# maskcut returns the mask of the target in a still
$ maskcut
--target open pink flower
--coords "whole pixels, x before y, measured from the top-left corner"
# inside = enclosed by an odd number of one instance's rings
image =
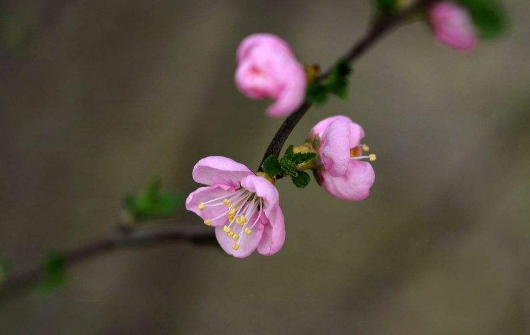
[[[431,25],[435,36],[439,42],[449,47],[459,50],[471,50],[475,48],[477,44],[477,39],[475,29],[468,12],[465,8],[453,2],[447,1],[435,3],[431,8],[429,12]]]
[[[201,159],[195,166],[192,175],[196,182],[207,185],[198,189],[190,194],[186,201],[186,208],[200,216],[206,225],[215,227],[216,237],[222,248],[229,254],[239,258],[247,257],[256,250],[263,255],[272,255],[279,251],[285,240],[285,229],[283,213],[279,205],[279,194],[275,186],[265,178],[257,176],[244,165],[225,157],[217,156],[212,156]]]
[[[270,116],[277,117],[288,115],[298,108],[304,102],[306,87],[306,75],[303,67],[296,59],[288,44],[277,36],[269,34],[255,34],[243,39],[237,51],[237,69],[235,75],[236,84],[240,92],[252,99],[260,99],[269,98],[277,101],[266,110]]]
[[[335,116],[320,121],[312,130],[310,134],[310,140],[317,145],[317,152],[321,165],[318,174],[322,187],[329,193],[339,199],[354,201],[358,201],[363,200],[369,196],[371,188],[375,180],[375,173],[370,163],[362,160],[367,159],[371,161],[375,160],[376,156],[372,154],[363,157],[362,153],[369,150],[368,146],[361,144],[361,140],[364,136],[364,131],[361,126],[355,123],[345,116]]]

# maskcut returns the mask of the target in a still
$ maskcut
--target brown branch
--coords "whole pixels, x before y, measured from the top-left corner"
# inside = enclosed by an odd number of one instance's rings
[[[196,225],[174,226],[155,229],[149,228],[132,228],[120,229],[115,234],[71,250],[61,254],[66,268],[86,260],[118,249],[142,247],[150,245],[158,245],[164,243],[175,243],[186,242],[198,244],[208,244],[216,241],[213,231],[203,226]],[[340,60],[352,63],[372,46],[386,33],[416,12],[435,0],[420,0],[404,11],[375,20],[367,34],[346,53]],[[46,269],[40,264],[29,268],[12,272],[0,285],[0,296],[4,297],[31,286],[44,278]],[[302,106],[287,118],[280,127],[271,141],[265,153],[263,160],[270,155],[279,155],[287,139],[300,120],[311,107],[311,103],[305,101]],[[320,82],[330,75],[331,68],[319,77]]]
[[[200,245],[210,244],[216,241],[212,230],[200,225],[186,225],[178,226],[174,225],[170,227],[165,226],[153,228],[125,229],[120,229],[113,234],[98,240],[62,253],[61,257],[64,261],[64,268],[84,262],[84,261],[115,250],[134,247],[134,248],[171,243],[187,242]],[[6,278],[0,287],[0,297],[5,297],[30,286],[42,280],[46,274],[46,270],[42,264],[14,272]]]
[[[339,61],[344,61],[352,63],[369,49],[377,41],[385,34],[423,8],[435,0],[419,0],[413,5],[397,14],[381,17],[375,20],[367,34],[352,47]],[[259,170],[262,171],[261,166],[266,158],[271,155],[279,156],[284,145],[287,139],[298,123],[304,116],[311,106],[310,102],[306,100],[301,106],[286,119],[277,131],[270,143],[264,155],[260,164]],[[331,74],[332,67],[320,76],[318,80],[321,81],[325,79]]]

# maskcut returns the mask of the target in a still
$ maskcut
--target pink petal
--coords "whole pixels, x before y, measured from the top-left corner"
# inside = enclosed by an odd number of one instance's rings
[[[214,199],[221,197],[227,197],[235,192],[234,188],[223,185],[214,185],[216,186],[202,187],[193,192],[187,197],[186,204],[186,209],[195,213],[204,220],[214,218],[222,214],[227,211],[227,208],[223,205],[213,207],[207,206],[202,211],[198,209],[199,204]],[[221,226],[227,222],[228,218],[223,218],[212,221],[211,226]]]
[[[265,225],[265,228],[262,239],[258,246],[258,252],[263,255],[268,256],[272,255],[278,252],[284,244],[286,235],[285,225],[283,212],[278,205],[275,210],[269,213],[268,217],[269,223]]]
[[[325,170],[333,176],[340,176],[346,173],[350,159],[350,125],[351,121],[348,119],[338,118],[329,124],[323,133],[321,140],[320,154],[320,158]]]
[[[271,212],[276,211],[276,207],[279,207],[279,195],[278,191],[274,185],[266,179],[262,177],[254,175],[250,175],[241,180],[241,186],[247,190],[254,193],[259,197],[263,199],[264,205],[264,213],[268,218]]]
[[[267,109],[268,116],[277,117],[285,116],[290,114],[301,106],[305,99],[307,83],[305,71],[301,64],[296,61],[292,61],[285,65],[282,72],[288,77],[283,80],[284,86],[280,93],[277,96],[276,102]]]
[[[237,64],[241,63],[244,59],[248,57],[253,50],[255,48],[262,45],[267,45],[279,52],[286,53],[292,55],[292,52],[289,45],[282,39],[277,36],[272,34],[262,33],[258,33],[249,36],[244,39],[240,44],[237,51]]]
[[[366,199],[370,195],[370,190],[375,180],[375,173],[370,163],[362,161],[351,160],[349,164],[348,169],[345,175],[339,177],[335,177],[325,171],[320,174],[322,186],[325,190],[333,196],[339,199],[353,201],[358,201]]]
[[[244,165],[234,161],[232,159],[220,156],[210,156],[200,160],[195,166],[192,174],[193,178],[197,183],[201,183],[207,185],[213,185],[220,184],[238,188],[240,184],[241,179],[249,175],[253,175],[253,173]]]
[[[440,43],[452,48],[459,50],[471,50],[475,48],[477,44],[477,40],[474,26],[467,10],[463,7],[453,2],[445,1],[447,2],[438,2],[432,6],[429,13],[432,27],[434,34]]]
[[[226,253],[238,258],[244,258],[248,256],[255,251],[258,245],[262,238],[263,232],[263,226],[260,222],[254,226],[250,235],[247,235],[238,231],[238,234],[242,236],[241,242],[238,250],[234,250],[233,246],[236,242],[224,232],[222,227],[216,227],[215,230],[216,237],[220,245]]]
[[[317,135],[322,138],[325,130],[329,127],[329,125],[335,121],[340,120],[347,122],[349,122],[351,130],[350,137],[350,149],[359,145],[361,140],[365,135],[363,128],[358,124],[353,122],[349,117],[341,115],[336,115],[338,116],[333,116],[325,119],[316,124],[311,131],[310,135],[310,139],[312,139]]]

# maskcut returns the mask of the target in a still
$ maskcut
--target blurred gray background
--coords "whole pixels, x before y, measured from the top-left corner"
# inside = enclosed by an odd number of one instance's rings
[[[278,183],[287,226],[287,241],[281,252],[270,259],[256,255],[242,261],[227,257],[214,248],[174,245],[116,252],[72,268],[70,284],[50,297],[31,292],[15,300],[0,302],[1,334],[530,334],[530,154],[530,28],[528,0],[505,1],[513,21],[509,33],[494,41],[481,43],[475,52],[464,54],[439,46],[421,21],[400,28],[383,39],[355,65],[350,99],[310,110],[287,143],[300,144],[311,127],[322,118],[341,112],[364,126],[367,142],[379,158],[375,164],[377,179],[369,200],[357,203],[338,202],[313,183],[305,192],[284,181]],[[362,36],[370,20],[370,1],[268,1],[14,0],[1,3],[0,100],[0,245],[1,254],[18,265],[33,264],[51,249],[67,249],[107,234],[120,219],[122,196],[142,189],[154,174],[162,176],[166,189],[186,194],[198,187],[191,179],[191,169],[197,160],[208,155],[225,155],[255,168],[281,120],[265,117],[266,102],[251,101],[238,93],[233,83],[236,45],[247,35],[257,32],[275,33],[288,40],[301,60],[326,67]]]

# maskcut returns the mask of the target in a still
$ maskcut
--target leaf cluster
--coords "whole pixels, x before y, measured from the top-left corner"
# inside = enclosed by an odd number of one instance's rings
[[[349,82],[349,76],[352,72],[352,68],[348,62],[344,61],[339,61],[333,68],[329,76],[322,81],[315,81],[309,84],[308,86],[306,95],[309,102],[320,105],[326,103],[330,94],[333,94],[344,100],[348,98]]]
[[[262,165],[263,171],[273,178],[281,178],[287,176],[291,177],[291,179],[296,187],[303,188],[307,187],[310,181],[310,175],[304,171],[297,171],[297,165],[304,163],[309,162],[315,159],[317,155],[312,152],[294,153],[293,148],[294,148],[291,144],[286,151],[283,157],[279,159],[274,155],[271,155],[266,158]]]

